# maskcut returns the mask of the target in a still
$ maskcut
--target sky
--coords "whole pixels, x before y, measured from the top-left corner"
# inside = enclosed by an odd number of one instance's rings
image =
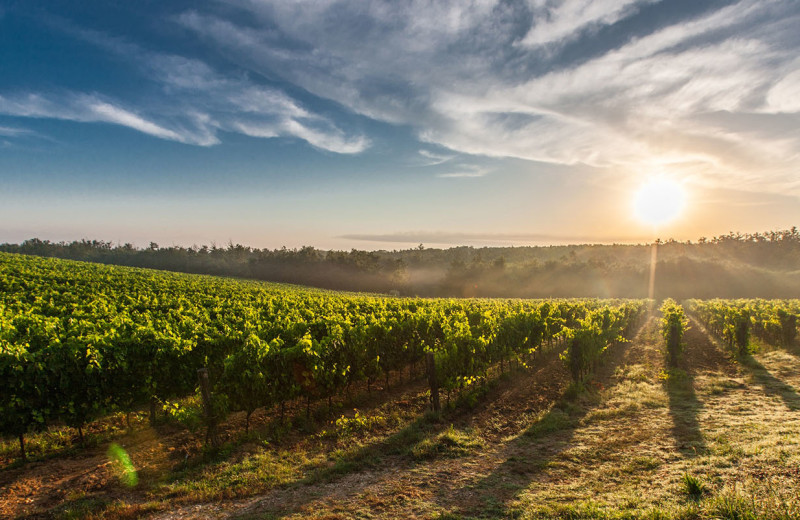
[[[145,246],[153,240],[162,246],[240,243],[261,248],[313,246],[325,249],[403,249],[422,244],[433,247],[583,243],[646,243],[656,238],[695,239],[728,233],[787,229],[800,223],[800,4],[797,0],[473,0],[299,0],[139,1],[107,0],[0,0],[0,242],[17,242],[34,237],[56,241],[86,238]],[[679,187],[686,198],[678,217],[657,226],[636,217],[636,193],[655,178]]]

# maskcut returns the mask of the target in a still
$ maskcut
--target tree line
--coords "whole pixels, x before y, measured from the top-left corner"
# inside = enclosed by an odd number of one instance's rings
[[[230,242],[225,246],[161,246],[153,242],[145,247],[87,239],[68,242],[53,242],[33,238],[18,244],[0,244],[0,251],[181,272],[219,275],[299,284],[332,289],[424,296],[461,297],[583,297],[638,298],[647,296],[652,244],[583,245],[520,247],[456,247],[445,249],[419,247],[392,251],[326,251],[307,246],[299,248],[260,249]],[[800,295],[800,232],[794,227],[787,230],[748,234],[734,233],[693,241],[658,240],[654,242],[658,250],[655,282],[656,298],[788,298]]]

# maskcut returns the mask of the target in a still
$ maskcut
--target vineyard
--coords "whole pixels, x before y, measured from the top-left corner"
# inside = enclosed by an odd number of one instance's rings
[[[0,389],[7,398],[0,405],[0,433],[18,436],[24,458],[24,434],[58,420],[81,431],[88,422],[114,411],[128,412],[149,405],[153,422],[157,410],[196,391],[199,369],[207,369],[214,397],[209,415],[218,420],[227,410],[251,413],[260,407],[284,406],[291,400],[331,399],[361,382],[372,383],[402,369],[422,365],[425,353],[432,353],[437,382],[448,394],[485,381],[490,367],[511,360],[523,363],[533,357],[544,342],[569,341],[565,358],[576,381],[586,376],[609,344],[628,335],[645,309],[645,301],[554,300],[550,301],[453,300],[398,299],[310,291],[278,286],[3,254],[0,258]]]
[[[797,336],[798,318],[800,314],[800,300],[757,300],[691,300],[687,302],[688,307],[711,332],[724,339],[730,347],[734,347],[742,354],[747,353],[751,332],[763,341],[773,345],[789,346],[793,344]]]
[[[531,459],[530,450],[553,435],[567,435],[581,446],[607,442],[595,450],[628,449],[636,461],[643,442],[665,443],[662,425],[671,421],[679,458],[713,457],[692,471],[705,471],[710,484],[692,480],[691,465],[665,463],[674,455],[654,455],[629,475],[633,486],[649,482],[648,472],[663,468],[668,493],[651,504],[670,503],[679,488],[697,486],[695,502],[677,506],[683,518],[741,518],[707,513],[717,506],[707,490],[716,485],[724,497],[726,469],[715,470],[714,440],[701,441],[698,398],[712,400],[749,389],[739,370],[753,370],[751,377],[779,401],[750,400],[793,428],[800,399],[791,385],[763,375],[774,358],[791,368],[794,358],[787,353],[749,362],[756,347],[796,350],[800,300],[666,300],[658,321],[648,300],[547,299],[534,300],[402,298],[323,291],[284,285],[4,254],[0,254],[0,428],[5,445],[17,443],[17,461],[7,475],[25,471],[26,438],[72,429],[78,453],[92,453],[92,445],[84,445],[84,433],[116,416],[126,423],[128,436],[154,429],[162,435],[166,415],[185,447],[190,437],[205,448],[187,451],[182,463],[146,477],[140,500],[155,500],[140,513],[163,510],[172,498],[201,501],[250,496],[302,481],[313,485],[347,471],[359,472],[374,459],[409,470],[431,466],[431,471],[466,471],[457,458],[475,456],[499,477],[485,481],[505,503],[530,513],[536,500],[506,483],[534,471],[554,471]],[[575,475],[552,480],[581,482],[590,466],[610,474],[592,473],[595,482],[619,481],[616,459],[588,462],[577,458]],[[242,462],[222,462],[213,472],[202,465],[253,441],[292,447],[241,454]],[[791,476],[800,471],[798,442],[777,441],[782,447],[780,465]],[[375,411],[340,415],[344,407],[380,392]],[[107,454],[118,465],[134,468],[138,461],[114,443]],[[423,514],[478,507],[467,497],[462,505],[448,502]],[[566,448],[558,443],[534,448],[557,459]],[[611,518],[586,508],[563,517]],[[135,472],[115,479],[118,486],[136,487]],[[41,457],[55,456],[39,450],[28,465],[48,465]],[[202,470],[193,474],[187,465],[191,454]],[[253,509],[255,502],[238,502],[230,507]],[[466,410],[454,404],[463,396],[470,396]],[[13,485],[0,478],[0,497]],[[562,515],[554,505],[541,518]],[[414,486],[417,494],[439,476]],[[513,460],[531,460],[532,467],[520,468]],[[164,471],[177,481],[164,484]],[[727,457],[724,468],[739,467]]]

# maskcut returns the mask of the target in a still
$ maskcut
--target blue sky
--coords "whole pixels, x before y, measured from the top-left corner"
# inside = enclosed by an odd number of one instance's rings
[[[5,0],[0,7],[0,241],[14,242],[35,236],[57,241],[86,237],[145,245],[153,239],[163,245],[240,242],[259,247],[402,248],[417,245],[499,245],[652,240],[655,236],[694,239],[734,230],[753,231],[791,227],[800,221],[800,4],[795,0],[686,1],[682,0],[384,1],[273,1],[161,2]],[[667,177],[683,186],[689,200],[679,219],[658,229],[637,221],[630,208],[634,192],[651,176]]]

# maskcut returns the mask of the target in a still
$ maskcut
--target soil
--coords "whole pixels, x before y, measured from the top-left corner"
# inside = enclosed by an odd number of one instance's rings
[[[531,430],[566,402],[569,380],[557,346],[543,353],[528,369],[513,371],[497,379],[473,407],[465,406],[446,411],[437,432],[450,426],[483,441],[482,447],[461,456],[417,460],[405,454],[383,453],[380,463],[308,483],[303,480],[247,496],[209,503],[188,503],[186,498],[155,495],[149,490],[182,465],[202,457],[202,437],[177,428],[140,428],[116,439],[137,463],[141,483],[135,490],[122,487],[106,454],[109,444],[16,467],[0,469],[0,518],[45,517],[65,502],[79,498],[125,502],[126,506],[107,517],[145,517],[153,519],[296,517],[301,518],[430,518],[445,512],[465,516],[506,516],[512,508],[545,502],[566,503],[587,497],[612,501],[645,495],[655,481],[665,484],[653,502],[666,502],[692,461],[713,451],[707,444],[715,439],[732,438],[730,420],[735,425],[745,414],[766,411],[760,421],[782,421],[786,407],[800,401],[790,385],[780,386],[773,372],[755,372],[747,385],[747,371],[694,320],[684,338],[686,347],[679,366],[682,377],[665,369],[657,318],[650,315],[631,342],[612,345],[567,422],[552,434],[537,436]],[[405,376],[403,382],[395,381],[389,391],[354,388],[363,411],[386,403],[422,415],[425,409],[425,382]],[[800,469],[793,466],[778,468],[756,462],[738,468],[729,461],[710,470],[720,482],[746,474],[758,478],[797,478]],[[235,414],[221,428],[223,438],[232,439],[244,431],[244,414]],[[280,449],[306,449],[310,434],[295,431],[281,441]],[[277,411],[258,410],[251,418],[251,429],[263,428]],[[642,392],[642,402],[619,403],[629,388]],[[288,414],[305,415],[305,404],[298,402],[288,408]],[[242,444],[229,456],[234,459],[246,456],[250,447]],[[630,374],[634,368],[642,373],[640,380]],[[316,414],[327,404],[318,402]],[[742,410],[750,402],[754,411]]]

